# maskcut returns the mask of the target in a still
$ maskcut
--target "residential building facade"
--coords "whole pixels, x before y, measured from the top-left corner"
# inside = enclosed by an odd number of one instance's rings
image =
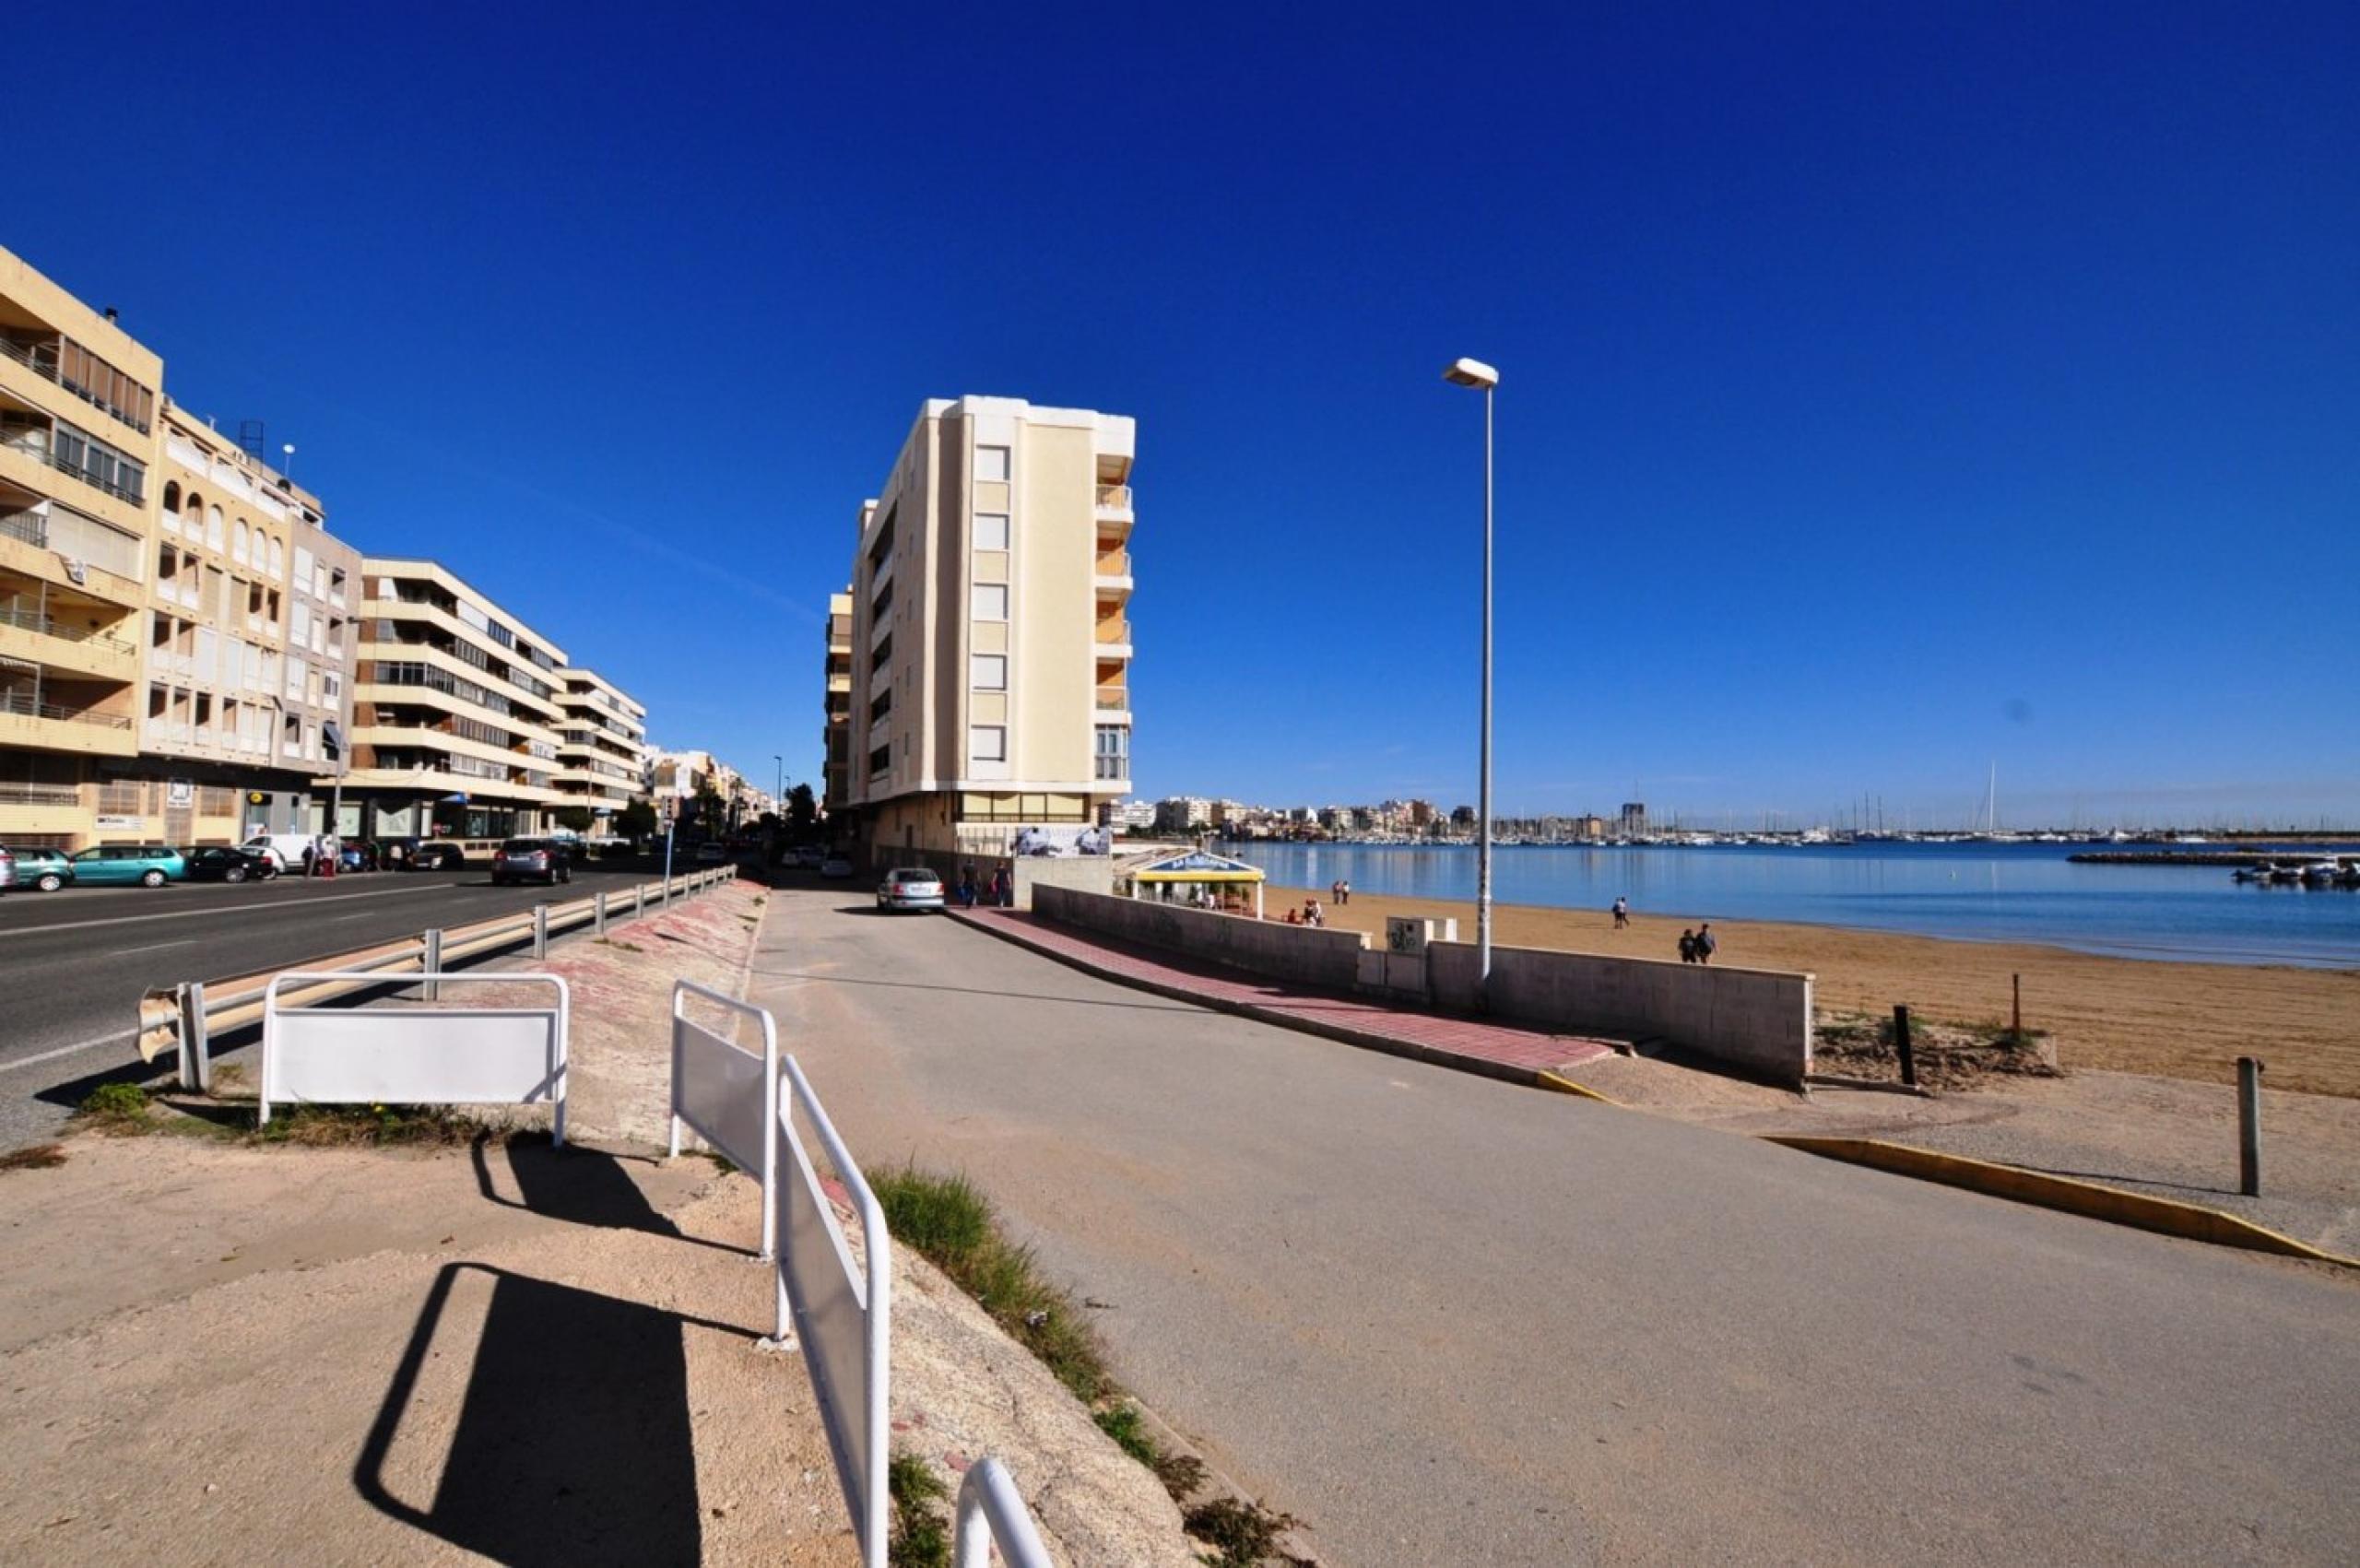
[[[975,395],[926,403],[878,498],[862,505],[854,568],[847,793],[867,857],[881,864],[903,848],[997,855],[1022,827],[1079,831],[1129,793],[1132,716],[1129,702],[1133,420],[1125,417]]]
[[[588,831],[595,835],[611,832],[611,819],[633,801],[647,797],[646,709],[606,678],[584,668],[564,671],[556,784],[570,804],[589,809],[595,821]]]
[[[326,533],[320,500],[169,401],[162,410],[161,489],[145,637],[139,737],[144,787],[165,803],[156,836],[173,844],[230,841],[258,831],[318,831],[337,777],[348,766],[356,635],[352,609],[360,586],[360,552]]]
[[[12,253],[0,249],[0,841],[72,850],[97,842],[103,827],[124,839],[138,836],[160,807],[136,775],[142,639],[154,515],[162,364],[159,357]]]
[[[361,561],[364,597],[351,737],[353,760],[343,789],[355,833],[366,838],[431,834],[477,841],[547,831],[552,811],[570,798],[558,785],[565,656],[560,650],[436,561],[372,556]]]
[[[850,808],[850,774],[852,738],[851,710],[853,678],[853,598],[849,591],[830,595],[826,642],[824,696],[825,719],[822,808],[832,816]]]

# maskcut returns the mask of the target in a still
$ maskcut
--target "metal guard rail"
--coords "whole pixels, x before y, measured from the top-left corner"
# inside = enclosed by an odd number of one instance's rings
[[[690,895],[738,878],[735,865],[648,882],[457,927],[436,929],[348,952],[305,961],[301,968],[372,977],[312,984],[280,992],[282,1006],[306,1006],[344,996],[399,975],[439,973],[454,962],[530,940],[537,956],[545,956],[549,937],[584,926],[603,929],[601,901],[610,917],[626,893],[632,919],[643,913],[648,903]],[[177,1049],[183,1087],[210,1091],[209,1042],[212,1035],[261,1022],[271,983],[284,969],[221,980],[186,983],[169,992],[151,993],[142,1001],[137,1041],[144,1059],[152,1062],[167,1049]]]

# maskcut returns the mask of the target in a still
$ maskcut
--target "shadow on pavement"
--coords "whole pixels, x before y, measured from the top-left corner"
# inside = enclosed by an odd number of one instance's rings
[[[741,1335],[744,1330],[476,1263],[454,1261],[440,1270],[354,1467],[354,1486],[366,1502],[395,1519],[501,1563],[569,1568],[583,1562],[697,1563],[702,1536],[682,1329],[692,1324]],[[455,1420],[419,1402],[419,1380],[437,1350],[455,1284],[469,1273],[490,1284],[491,1293]],[[420,1504],[396,1494],[403,1472],[386,1473],[405,1419],[415,1409],[422,1423],[421,1447],[431,1449],[451,1432],[430,1502]],[[450,1353],[465,1355],[464,1327],[453,1323]]]
[[[597,1228],[629,1230],[732,1253],[744,1250],[685,1233],[650,1204],[645,1195],[613,1155],[577,1147],[560,1149],[539,1138],[510,1138],[502,1145],[488,1135],[474,1138],[469,1151],[481,1197],[495,1205],[527,1211],[545,1218]],[[493,1182],[489,1151],[495,1147],[502,1148],[521,1200],[504,1196]]]

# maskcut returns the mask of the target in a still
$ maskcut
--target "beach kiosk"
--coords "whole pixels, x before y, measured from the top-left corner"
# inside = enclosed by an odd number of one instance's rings
[[[1156,902],[1194,903],[1210,901],[1226,905],[1233,890],[1241,894],[1250,887],[1255,918],[1263,917],[1263,869],[1200,848],[1150,856],[1129,867],[1117,867],[1118,880],[1127,880],[1131,898]]]

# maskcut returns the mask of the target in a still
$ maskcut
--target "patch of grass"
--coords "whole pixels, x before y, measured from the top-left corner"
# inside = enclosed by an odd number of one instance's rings
[[[1258,1502],[1220,1497],[1186,1510],[1185,1523],[1189,1534],[1213,1547],[1218,1555],[1210,1560],[1215,1568],[1252,1568],[1275,1556],[1285,1562],[1301,1561],[1280,1551],[1278,1538],[1301,1523],[1291,1515],[1270,1510]]]
[[[61,1144],[49,1143],[28,1147],[0,1155],[0,1172],[56,1168],[65,1163],[68,1156]]]
[[[362,1106],[301,1106],[277,1116],[250,1133],[250,1141],[266,1144],[289,1144],[301,1147],[465,1147],[488,1131],[482,1124],[442,1107],[380,1105]]]
[[[1160,1453],[1159,1447],[1144,1429],[1141,1417],[1136,1406],[1126,1403],[1092,1412],[1095,1421],[1125,1452],[1144,1465],[1152,1467]]]
[[[888,1478],[892,1516],[888,1543],[888,1562],[891,1568],[951,1568],[951,1532],[941,1504],[950,1492],[947,1482],[916,1455],[903,1450],[891,1455]]]
[[[736,1173],[738,1168],[725,1155],[714,1149],[708,1149],[698,1151],[713,1163],[718,1173],[725,1175]]]
[[[245,1086],[249,1080],[249,1076],[243,1065],[233,1063],[217,1063],[212,1066],[210,1075],[216,1085],[232,1088]]]
[[[1115,1390],[1096,1333],[1068,1292],[1041,1277],[1032,1249],[1012,1244],[999,1232],[988,1200],[962,1175],[938,1176],[912,1165],[870,1179],[892,1234],[937,1265],[1085,1403],[1094,1404]]]
[[[100,1085],[81,1102],[77,1114],[88,1125],[112,1134],[134,1134],[148,1129],[148,1097],[145,1089],[136,1083],[118,1082]]]
[[[605,937],[594,938],[594,945],[603,945],[621,950],[635,953],[642,953],[644,949],[632,942]]]

